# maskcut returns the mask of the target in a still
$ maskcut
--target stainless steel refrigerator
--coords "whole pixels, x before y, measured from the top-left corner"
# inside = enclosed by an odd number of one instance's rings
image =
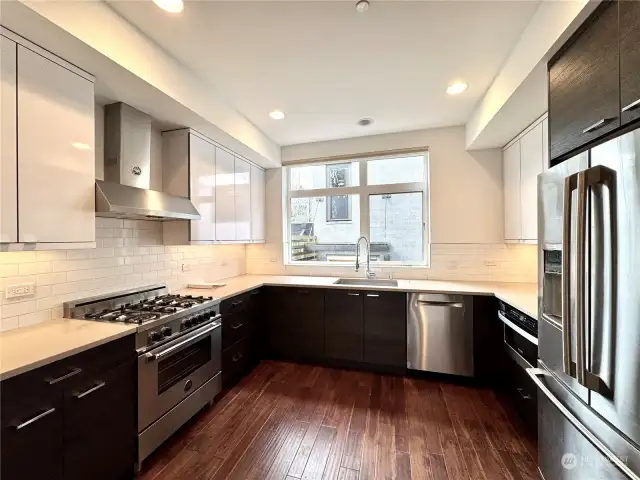
[[[640,479],[640,130],[636,130],[597,146],[546,171],[538,177],[539,279],[539,367],[527,371],[538,386],[539,408],[539,468],[545,480]]]

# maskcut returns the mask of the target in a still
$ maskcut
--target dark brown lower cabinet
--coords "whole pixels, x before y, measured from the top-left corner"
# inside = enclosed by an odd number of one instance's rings
[[[71,479],[114,480],[132,477],[136,458],[137,438],[136,412],[137,408],[137,385],[134,336],[128,336],[4,381],[0,384],[1,394],[1,478],[14,480]]]
[[[364,345],[363,292],[337,289],[325,291],[325,312],[324,321],[325,343],[324,355],[330,359],[358,362],[364,361]]]
[[[406,368],[407,354],[406,320],[407,294],[399,292],[364,292],[364,361],[368,364],[393,367],[402,369]]]

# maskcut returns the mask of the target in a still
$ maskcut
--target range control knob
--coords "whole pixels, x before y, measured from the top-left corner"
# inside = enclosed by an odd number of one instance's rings
[[[182,320],[181,325],[181,329],[186,329],[191,327],[192,326],[192,322],[191,319],[187,318],[187,319]]]
[[[151,343],[159,341],[162,339],[162,335],[158,332],[157,331],[153,331],[149,333],[149,340]]]
[[[172,332],[172,329],[169,327],[162,327],[161,329],[161,333],[163,337],[167,337],[171,336]]]

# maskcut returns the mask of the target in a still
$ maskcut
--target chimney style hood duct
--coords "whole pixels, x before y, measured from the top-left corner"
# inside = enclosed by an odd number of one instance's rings
[[[105,106],[105,181],[96,180],[96,216],[153,220],[171,220],[180,219],[195,220],[200,219],[199,213],[188,198],[170,195],[162,192],[150,190],[151,146],[151,117],[121,102]]]

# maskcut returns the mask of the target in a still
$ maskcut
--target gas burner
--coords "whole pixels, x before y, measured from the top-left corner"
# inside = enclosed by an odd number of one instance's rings
[[[131,314],[123,321],[129,323],[135,323],[142,324],[149,321],[154,320],[160,317],[161,315],[153,313],[134,313],[136,314]]]
[[[182,308],[190,308],[197,305],[201,303],[201,302],[193,300],[185,300],[187,301],[182,301],[177,304],[176,306]]]

